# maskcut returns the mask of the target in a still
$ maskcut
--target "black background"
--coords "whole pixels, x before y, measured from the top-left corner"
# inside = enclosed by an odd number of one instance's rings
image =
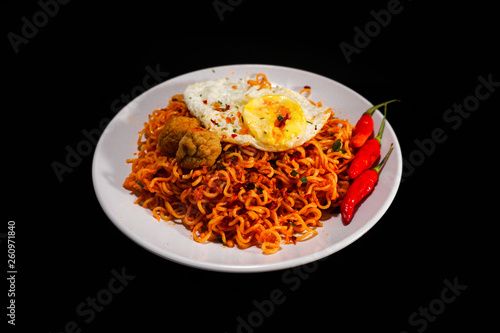
[[[339,46],[342,41],[354,45],[355,27],[362,29],[375,18],[369,13],[387,8],[388,1],[343,4],[312,1],[302,2],[233,0],[232,11],[224,11],[222,21],[211,1],[163,2],[92,2],[72,1],[61,6],[16,53],[7,36],[11,32],[21,36],[24,16],[30,21],[41,8],[37,1],[6,2],[4,35],[5,75],[3,92],[8,102],[3,111],[5,133],[2,165],[5,218],[0,231],[7,234],[7,220],[16,221],[16,326],[8,329],[39,332],[62,332],[72,320],[82,332],[155,331],[238,332],[239,319],[258,321],[256,302],[268,301],[273,290],[281,291],[285,300],[251,330],[240,327],[241,332],[301,331],[323,326],[324,331],[349,332],[381,331],[386,332],[449,332],[466,327],[483,332],[498,311],[494,247],[493,238],[497,218],[491,212],[496,194],[494,118],[498,112],[499,87],[454,129],[443,117],[446,111],[475,93],[479,75],[499,83],[498,58],[498,25],[493,4],[457,2],[439,7],[431,1],[401,1],[402,9],[348,63]],[[108,220],[94,194],[91,173],[92,155],[86,156],[60,183],[51,165],[54,161],[65,162],[66,146],[75,147],[84,137],[81,131],[99,128],[100,120],[113,117],[111,102],[142,83],[147,68],[157,66],[171,78],[198,69],[222,65],[257,63],[294,67],[323,75],[350,87],[374,103],[399,98],[403,102],[390,108],[389,120],[398,136],[405,161],[413,160],[413,170],[405,168],[405,178],[392,205],[376,226],[354,243],[323,261],[296,270],[251,274],[231,274],[197,270],[164,260],[133,243]],[[114,273],[123,271],[134,279],[92,318],[79,315],[75,309],[107,287]],[[439,299],[446,280],[468,287],[433,320],[411,326],[409,316]],[[416,141],[427,141],[435,128],[441,128],[447,137],[428,154],[420,153]],[[8,284],[4,283],[3,309],[8,305]],[[7,240],[2,236],[2,249],[7,253]]]

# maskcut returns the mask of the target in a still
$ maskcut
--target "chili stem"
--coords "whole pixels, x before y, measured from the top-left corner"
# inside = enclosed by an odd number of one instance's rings
[[[383,106],[396,101],[399,102],[399,100],[395,99],[394,99],[374,106],[368,109],[364,114],[372,115],[374,111]]]
[[[390,148],[388,152],[380,163],[380,164],[373,168],[373,172],[374,171],[378,174],[379,174],[381,169],[382,169],[390,155],[393,149],[393,144],[392,142]]]
[[[379,131],[377,137],[374,138],[379,141],[380,145],[381,143],[382,136],[385,126],[386,117],[387,111],[387,104],[385,104],[384,107],[384,115],[383,120],[379,129]]]

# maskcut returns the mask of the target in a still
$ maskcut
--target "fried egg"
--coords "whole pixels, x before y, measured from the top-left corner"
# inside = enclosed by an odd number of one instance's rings
[[[265,151],[284,151],[301,145],[316,135],[325,124],[332,112],[330,108],[325,106],[316,106],[304,96],[294,91],[276,86],[265,88],[247,83],[248,79],[232,80],[225,78],[199,82],[188,85],[184,92],[184,99],[190,112],[199,120],[206,129],[216,132],[222,141],[235,143],[241,145],[249,145]]]

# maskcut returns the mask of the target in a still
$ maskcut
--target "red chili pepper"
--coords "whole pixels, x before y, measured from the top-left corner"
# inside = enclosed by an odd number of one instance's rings
[[[400,100],[392,100],[377,105],[370,108],[362,115],[356,124],[351,141],[352,145],[357,148],[361,147],[371,135],[373,131],[373,122],[372,115],[374,111],[383,106],[386,108],[387,104]]]
[[[393,144],[392,143],[389,151],[379,165],[374,168],[366,170],[358,177],[355,179],[348,189],[346,194],[341,204],[341,212],[343,220],[345,225],[349,224],[352,218],[356,205],[373,190],[378,180],[378,176],[381,169],[387,160],[393,149]]]
[[[365,170],[371,167],[375,161],[379,158],[380,154],[381,141],[382,135],[385,125],[387,106],[386,104],[384,107],[384,117],[380,127],[378,135],[373,139],[366,141],[364,145],[359,149],[350,165],[348,172],[349,177],[352,179],[356,178],[359,175]]]

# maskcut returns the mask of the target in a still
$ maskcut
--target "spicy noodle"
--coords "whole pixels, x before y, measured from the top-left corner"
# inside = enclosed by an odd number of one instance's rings
[[[123,183],[124,187],[137,193],[136,203],[152,210],[153,216],[160,221],[178,219],[191,230],[193,239],[198,242],[218,241],[230,247],[246,248],[259,245],[264,253],[270,254],[278,251],[282,243],[289,244],[308,239],[317,234],[316,228],[322,226],[321,218],[324,211],[340,205],[349,185],[346,171],[354,155],[350,143],[353,127],[348,121],[335,118],[332,114],[318,134],[301,146],[282,152],[267,152],[251,147],[221,141],[223,151],[212,167],[205,167],[195,170],[187,170],[179,167],[175,158],[163,155],[158,146],[158,137],[166,121],[172,117],[191,115],[181,95],[176,95],[171,98],[167,107],[153,112],[139,133],[137,157],[127,160],[132,166],[132,171]],[[268,84],[267,78],[259,74],[256,80],[247,83],[264,86]]]

